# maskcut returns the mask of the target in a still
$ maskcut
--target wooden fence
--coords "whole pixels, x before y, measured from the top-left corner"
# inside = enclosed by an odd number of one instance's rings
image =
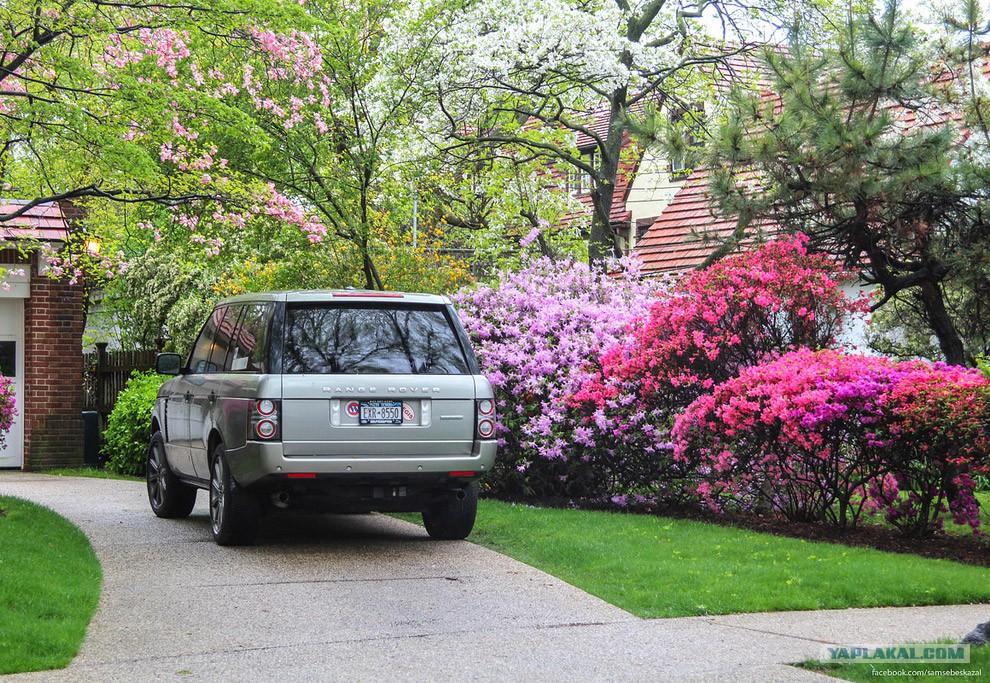
[[[117,351],[107,352],[107,343],[97,343],[95,352],[84,354],[84,410],[96,411],[106,418],[112,410],[117,398],[133,371],[143,371],[153,367],[157,351]]]

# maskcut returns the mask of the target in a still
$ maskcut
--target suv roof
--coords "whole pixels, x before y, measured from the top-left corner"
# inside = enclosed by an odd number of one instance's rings
[[[414,304],[435,304],[446,305],[451,303],[449,297],[431,294],[367,290],[345,289],[347,290],[290,290],[261,292],[237,295],[226,298],[221,303],[234,303],[252,301],[317,302],[337,301],[341,302],[354,301],[375,302],[394,302],[401,301]]]

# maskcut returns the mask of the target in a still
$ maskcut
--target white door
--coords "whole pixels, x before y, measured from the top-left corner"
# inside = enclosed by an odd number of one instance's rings
[[[14,381],[16,415],[11,429],[4,437],[5,446],[0,447],[0,468],[21,468],[23,464],[23,412],[24,342],[23,337],[24,317],[23,300],[18,298],[0,298],[0,375],[12,377]]]

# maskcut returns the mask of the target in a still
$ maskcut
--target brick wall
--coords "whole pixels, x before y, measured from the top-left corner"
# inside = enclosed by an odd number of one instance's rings
[[[24,470],[83,465],[83,431],[81,415],[83,398],[82,336],[84,324],[84,292],[81,285],[73,285],[38,275],[36,265],[31,280],[30,296],[25,303]]]

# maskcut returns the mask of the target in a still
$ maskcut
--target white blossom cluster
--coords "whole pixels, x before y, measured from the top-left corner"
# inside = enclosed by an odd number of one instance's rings
[[[481,108],[506,97],[538,99],[553,98],[563,106],[586,110],[589,96],[601,96],[623,87],[635,90],[678,63],[677,42],[661,45],[661,39],[675,31],[679,4],[669,0],[637,41],[627,37],[631,23],[639,20],[643,6],[634,4],[624,11],[612,0],[577,2],[569,0],[469,0],[458,6],[436,0],[417,0],[391,22],[390,34],[408,39],[411,30],[431,39],[437,54],[428,85],[435,92],[457,97],[457,107]]]

